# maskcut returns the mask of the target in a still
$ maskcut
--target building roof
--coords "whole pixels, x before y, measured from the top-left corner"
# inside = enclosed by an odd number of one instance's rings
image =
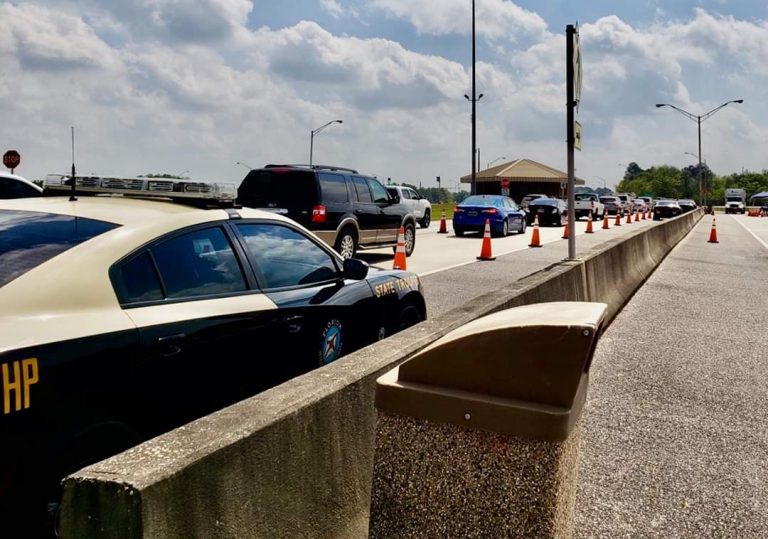
[[[476,181],[481,182],[499,181],[501,179],[508,179],[513,182],[563,183],[567,181],[567,173],[558,170],[538,162],[528,159],[523,158],[503,163],[499,165],[480,171],[476,172]],[[471,183],[471,174],[461,177],[461,183]],[[575,178],[575,185],[584,185],[585,181]]]

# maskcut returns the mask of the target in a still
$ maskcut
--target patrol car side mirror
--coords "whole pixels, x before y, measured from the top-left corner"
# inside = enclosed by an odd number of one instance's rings
[[[345,259],[343,263],[343,276],[350,279],[359,280],[366,278],[370,266],[364,261],[352,258],[350,259]]]

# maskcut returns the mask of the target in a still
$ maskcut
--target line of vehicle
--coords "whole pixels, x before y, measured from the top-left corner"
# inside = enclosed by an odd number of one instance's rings
[[[760,238],[750,229],[743,223],[742,224],[741,220],[736,218],[736,216],[732,216],[732,220],[733,219],[743,228],[757,240],[764,248],[768,249],[768,243],[767,243]]]

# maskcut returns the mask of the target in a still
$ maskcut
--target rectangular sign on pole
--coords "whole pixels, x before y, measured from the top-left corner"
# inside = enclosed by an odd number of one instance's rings
[[[575,121],[574,130],[574,149],[581,151],[582,149],[582,128],[581,124],[577,121]]]

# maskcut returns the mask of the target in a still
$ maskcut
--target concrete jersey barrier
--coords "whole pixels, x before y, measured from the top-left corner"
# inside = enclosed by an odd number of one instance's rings
[[[309,373],[79,471],[65,480],[60,531],[62,537],[173,538],[178,537],[367,538],[377,415],[373,404],[376,379],[448,332],[476,318],[514,306],[553,301],[590,301],[607,303],[607,324],[670,251],[693,227],[704,213],[697,210],[608,242],[584,254],[582,260],[561,262],[518,281],[504,290],[481,296],[446,314],[430,320]]]

